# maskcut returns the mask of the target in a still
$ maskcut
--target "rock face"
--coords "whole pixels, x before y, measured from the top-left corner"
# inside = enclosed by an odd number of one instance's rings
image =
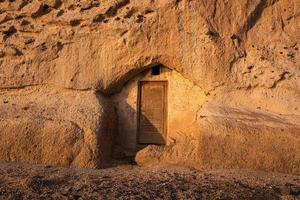
[[[186,109],[193,108],[188,117],[168,112],[168,117],[173,116],[174,122],[185,124],[167,133],[170,137],[163,148],[150,146],[138,153],[136,160],[140,165],[168,162],[191,165],[203,169],[234,168],[251,168],[296,173],[300,173],[300,79],[299,56],[300,2],[287,0],[200,1],[194,0],[104,0],[100,1],[44,0],[29,1],[21,0],[9,1],[1,0],[0,5],[0,72],[1,104],[1,134],[5,141],[1,146],[0,159],[39,163],[93,167],[104,165],[112,143],[117,140],[116,147],[129,146],[136,142],[129,140],[127,145],[121,144],[120,137],[131,138],[120,131],[127,121],[122,121],[122,116],[114,120],[114,106],[118,113],[124,111],[122,101],[131,98],[122,95],[138,80],[143,71],[160,64],[179,74],[198,88],[192,104]],[[114,137],[112,128],[118,125],[119,134]],[[17,99],[15,105],[7,103],[6,98]],[[28,106],[32,100],[34,107]],[[34,149],[40,153],[33,153]]]
[[[195,167],[203,170],[221,168],[243,168],[262,169],[268,171],[275,171],[299,173],[299,161],[300,157],[299,142],[299,121],[295,124],[290,123],[291,119],[268,113],[256,112],[243,109],[224,107],[214,105],[207,108],[202,109],[201,114],[205,113],[195,126],[194,130],[190,127],[190,133],[186,137],[176,138],[178,142],[165,147],[149,146],[139,152],[136,157],[136,161],[142,165],[153,165],[158,163],[181,164]]]
[[[40,163],[65,166],[90,167],[90,168],[103,167],[109,163],[112,141],[114,134],[113,124],[115,120],[114,110],[107,105],[107,100],[95,95],[93,91],[76,91],[61,89],[50,88],[43,86],[36,86],[23,89],[11,89],[1,91],[0,98],[1,105],[0,108],[0,156],[2,160],[24,162],[37,164]]]

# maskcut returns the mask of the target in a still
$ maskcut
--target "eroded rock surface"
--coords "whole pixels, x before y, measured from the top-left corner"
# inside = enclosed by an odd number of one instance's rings
[[[75,91],[63,89],[49,88],[43,86],[21,89],[10,89],[1,91],[0,96],[0,137],[2,138],[0,142],[0,156],[2,160],[24,162],[36,164],[40,163],[64,166],[88,167],[92,168],[106,166],[109,162],[112,140],[114,136],[114,129],[113,125],[115,117],[113,108],[108,105],[106,100],[98,96],[92,91]]]
[[[175,69],[191,80],[196,82],[207,90],[226,84],[240,88],[264,87],[269,88],[287,84],[295,88],[299,87],[299,43],[299,2],[284,0],[271,1],[267,0],[245,1],[211,1],[206,3],[192,0],[176,1],[136,1],[132,0],[102,1],[45,1],[18,1],[1,1],[1,32],[2,36],[1,49],[1,64],[2,68],[1,87],[16,87],[44,83],[54,83],[65,87],[82,89],[93,88],[98,89],[111,93],[115,87],[119,88],[129,75],[135,74],[146,66],[161,63],[170,68]]]
[[[189,130],[190,134],[176,138],[176,142],[164,147],[153,146],[151,145],[140,151],[135,158],[137,163],[144,166],[152,166],[159,163],[180,164],[195,167],[202,170],[220,168],[246,168],[259,169],[267,171],[277,171],[295,173],[299,173],[300,158],[299,139],[299,134],[300,130],[299,121],[295,124],[291,123],[294,119],[292,115],[290,120],[287,116],[284,117],[268,113],[254,112],[247,110],[216,106],[203,108],[199,121],[199,125]],[[204,109],[206,112],[204,116]]]
[[[190,0],[145,0],[104,0],[100,1],[44,0],[29,1],[21,0],[10,1],[2,0],[0,4],[0,85],[3,101],[1,105],[2,133],[8,137],[26,138],[25,124],[28,124],[28,138],[32,137],[30,146],[43,141],[35,136],[42,134],[50,138],[44,141],[52,141],[56,134],[65,137],[57,151],[62,152],[66,151],[67,159],[61,159],[57,164],[70,165],[79,154],[80,149],[85,148],[86,144],[96,143],[89,151],[96,152],[100,148],[106,149],[107,142],[99,143],[92,139],[88,142],[84,141],[85,136],[90,130],[97,137],[105,137],[108,132],[98,133],[106,123],[99,119],[103,98],[120,91],[125,83],[145,69],[157,64],[162,64],[170,69],[175,70],[191,82],[197,85],[205,95],[205,99],[194,99],[195,103],[201,103],[197,112],[191,113],[191,119],[196,119],[183,130],[174,131],[175,136],[161,152],[167,158],[156,157],[152,161],[167,162],[169,158],[178,163],[186,163],[203,168],[222,168],[241,167],[300,173],[299,157],[300,79],[299,56],[300,2],[287,0],[204,1]],[[36,112],[21,108],[29,101],[27,95],[21,94],[27,90],[33,93]],[[0,159],[25,161],[36,160],[31,156],[20,158],[16,157],[15,153],[4,154]],[[4,102],[6,97],[10,97],[12,88],[19,102],[14,106],[9,106]],[[4,148],[16,149],[22,142],[17,142]],[[81,95],[78,101],[64,95],[69,94]],[[100,91],[102,97],[95,101],[95,91]],[[98,164],[82,164],[93,168]],[[48,117],[48,110],[53,117],[51,122]],[[78,112],[76,120],[70,116]],[[57,95],[64,99],[58,103]],[[76,110],[69,110],[75,104]],[[45,103],[53,100],[56,104]],[[17,110],[22,115],[17,118]],[[69,88],[70,92],[60,88]],[[36,92],[40,85],[45,85]],[[138,158],[140,164],[145,162]],[[88,157],[95,153],[87,153]],[[96,110],[90,112],[90,107]],[[41,112],[44,107],[47,112]],[[151,160],[151,156],[144,159]]]

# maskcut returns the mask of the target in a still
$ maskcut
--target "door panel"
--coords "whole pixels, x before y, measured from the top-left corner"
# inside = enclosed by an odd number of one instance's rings
[[[138,112],[139,110],[138,129],[138,142],[142,144],[165,144],[166,132],[166,117],[167,109],[166,103],[167,103],[166,99],[167,95],[167,82],[159,81],[152,82],[144,81],[140,82],[139,89],[139,105]]]

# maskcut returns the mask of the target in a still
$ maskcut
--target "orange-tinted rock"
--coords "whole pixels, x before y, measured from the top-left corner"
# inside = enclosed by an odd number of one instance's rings
[[[172,129],[171,138],[161,152],[162,157],[153,160],[166,163],[171,159],[174,163],[191,165],[206,169],[241,167],[299,173],[299,153],[300,83],[299,54],[300,4],[296,1],[285,0],[223,1],[172,0],[152,1],[130,0],[76,1],[71,0],[61,1],[0,1],[1,12],[0,19],[0,85],[2,96],[7,96],[8,92],[5,88],[14,88],[21,91],[17,95],[22,103],[27,97],[22,95],[22,88],[44,85],[45,95],[54,88],[67,88],[81,95],[87,102],[89,96],[80,90],[99,91],[104,99],[110,98],[110,108],[115,103],[111,96],[119,93],[126,102],[126,84],[145,70],[157,64],[161,64],[170,69],[180,73],[183,78],[196,86],[200,92],[191,98],[183,96],[181,98],[190,99],[192,110],[187,117],[176,113],[169,113],[178,124],[178,130]],[[64,100],[65,107],[55,115],[54,119],[69,120],[63,113],[67,113],[73,99]],[[99,138],[110,132],[96,133],[103,124],[92,117],[90,123],[96,124],[93,131]],[[98,146],[94,146],[85,152],[110,149],[105,142],[100,142]],[[40,105],[48,101],[33,89],[32,95],[36,97]],[[89,102],[94,109],[100,109],[102,100]],[[84,114],[88,108],[84,105],[78,104]],[[124,122],[112,120],[115,127]],[[145,163],[140,156],[136,157],[139,164]],[[26,113],[22,118],[32,117],[32,113]],[[64,89],[58,89],[60,95],[66,94]],[[16,119],[11,128],[21,123]],[[182,129],[179,122],[183,122],[187,128]],[[95,160],[102,160],[87,152]],[[64,127],[72,127],[67,121]],[[187,155],[183,155],[183,150],[189,151]],[[152,151],[150,147],[142,152]],[[117,112],[122,109],[116,105]],[[50,95],[49,99],[56,98]],[[22,135],[23,131],[16,135]]]

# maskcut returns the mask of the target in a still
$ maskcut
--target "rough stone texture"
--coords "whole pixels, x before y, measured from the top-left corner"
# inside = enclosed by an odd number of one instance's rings
[[[24,162],[36,164],[39,163],[66,166],[87,167],[92,168],[99,167],[103,167],[109,163],[110,151],[114,129],[112,125],[114,121],[114,109],[108,106],[106,100],[97,96],[93,91],[74,91],[63,89],[50,89],[44,86],[21,89],[11,89],[0,91],[0,156],[2,160]]]
[[[54,88],[68,88],[74,90],[74,94],[83,94],[81,90],[86,90],[82,98],[89,102],[88,92],[99,91],[104,95],[110,95],[120,91],[126,82],[144,70],[159,63],[177,72],[200,88],[206,96],[205,101],[195,98],[195,103],[201,103],[200,109],[191,115],[196,119],[173,143],[163,148],[162,154],[166,155],[164,160],[160,157],[152,159],[167,163],[170,158],[176,163],[184,163],[204,168],[222,168],[241,167],[300,173],[299,157],[300,79],[299,56],[300,2],[296,0],[221,0],[202,1],[194,0],[120,0],[84,1],[60,0],[56,1],[42,0],[31,1],[19,0],[11,1],[1,0],[0,5],[0,87],[5,98],[8,88],[14,88],[22,94],[22,87],[32,87],[36,85],[46,85],[44,91],[36,94],[46,94]],[[42,129],[42,123],[47,127],[59,126],[60,133],[68,135],[71,131],[77,142],[66,145],[77,146],[68,155],[75,155],[81,144],[82,130],[68,120],[68,106],[53,114],[62,120],[61,125],[55,120],[51,122],[39,119],[39,113],[30,123],[25,121],[32,114],[24,114],[23,118],[1,123],[5,130],[10,130],[28,123],[32,131]],[[140,155],[148,149],[147,155],[153,153],[150,146],[137,155],[138,164],[145,163]],[[93,130],[98,130],[102,123],[93,118],[88,123],[96,124]],[[89,104],[96,109],[101,109],[98,101]],[[37,101],[40,108],[44,106],[43,97],[36,96],[42,99]],[[84,114],[88,109],[86,105],[80,105]],[[73,99],[69,98],[64,105],[71,105]],[[21,103],[28,97],[23,96]],[[1,113],[7,112],[1,107]],[[81,114],[87,118],[92,116]],[[151,156],[143,159],[151,160]],[[19,131],[21,135],[27,132]]]
[[[194,131],[192,128],[188,129],[191,132],[184,138],[177,138],[177,142],[165,147],[149,146],[139,152],[136,157],[136,161],[141,165],[146,166],[154,165],[160,163],[177,164],[181,164],[195,167],[202,170],[213,169],[232,168],[247,168],[258,169],[268,171],[279,171],[299,174],[300,156],[300,150],[299,146],[300,142],[299,133],[300,131],[299,120],[297,124],[290,124],[288,119],[280,116],[258,112],[252,112],[248,110],[225,107],[220,107],[215,106],[202,109],[202,115],[206,109],[206,116],[200,115],[199,124],[194,126]]]
[[[244,200],[254,199],[261,200],[297,200],[300,196],[300,176],[288,174],[264,172],[249,170],[227,170],[207,172],[203,172],[190,168],[170,166],[161,166],[149,168],[142,168],[135,166],[125,165],[107,169],[96,170],[86,169],[71,169],[47,166],[39,166],[11,163],[0,163],[0,187],[1,199],[5,200],[24,199],[81,199],[85,200],[94,199],[159,199],[170,200],[174,199],[183,200],[190,199],[194,200],[199,199],[221,199]]]
[[[299,2],[286,0],[224,1],[210,1],[206,3],[194,0],[170,1],[140,1],[136,0],[94,1],[65,1],[57,8],[49,6],[43,1],[31,1],[1,1],[1,26],[2,38],[1,47],[2,57],[1,62],[2,68],[1,87],[16,87],[44,83],[54,83],[65,87],[81,89],[96,88],[110,93],[123,82],[149,65],[161,63],[170,68],[175,69],[191,80],[196,82],[207,91],[221,85],[249,89],[259,87],[272,88],[284,85],[295,88],[299,87],[299,65],[299,45]]]

